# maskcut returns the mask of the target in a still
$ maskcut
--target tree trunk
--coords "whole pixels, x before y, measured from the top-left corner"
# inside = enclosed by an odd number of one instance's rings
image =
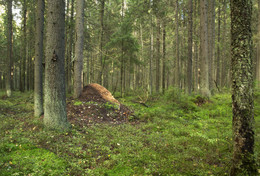
[[[124,40],[122,37],[121,44],[121,63],[120,67],[121,65],[120,70],[120,82],[121,88],[120,86],[121,92],[121,97],[125,96],[124,95],[125,89],[124,90],[125,84],[125,71],[124,66],[125,68],[124,57]],[[124,0],[122,0],[121,13],[121,25],[123,25],[124,13]],[[123,32],[122,33],[123,35]]]
[[[216,64],[217,62],[216,67],[217,67],[216,72],[216,83],[219,87],[221,85],[220,74],[220,41],[221,37],[220,39],[221,34],[220,36],[221,32],[221,12],[220,14],[221,10],[220,12],[221,7],[221,3],[219,3],[218,12],[218,31],[217,42],[218,40],[217,45],[217,57]]]
[[[180,1],[176,0],[176,10],[175,17],[176,33],[176,55],[175,64],[176,62],[175,67],[176,67],[175,72],[175,86],[178,88],[180,88],[180,65],[179,50],[179,16],[178,18],[179,10],[179,2]]]
[[[214,55],[215,49],[214,51],[215,43],[215,0],[211,0],[210,2],[209,0],[209,11],[208,16],[209,14],[208,23],[208,43],[209,47],[208,48],[209,72],[209,90],[211,91],[213,90],[214,76]]]
[[[83,61],[84,37],[84,0],[76,0],[76,36],[75,53],[74,72],[74,90],[73,94],[74,98],[78,98],[80,95],[82,91],[83,87]]]
[[[163,94],[165,93],[166,77],[166,28],[165,30],[166,26],[164,21],[163,26],[163,61],[162,76],[162,86]]]
[[[71,93],[72,87],[72,62],[73,50],[74,36],[73,38],[74,21],[74,4],[75,0],[71,0],[71,12],[70,17],[69,34],[69,42],[67,58],[67,88],[68,93]]]
[[[103,73],[104,69],[103,60],[103,44],[104,28],[104,14],[105,0],[101,0],[100,16],[100,24],[101,22],[100,26],[101,24],[100,31],[100,52],[99,50],[100,54],[100,70],[99,77],[98,82],[99,80],[99,84],[103,85]]]
[[[256,86],[259,90],[260,88],[260,1],[258,1],[258,33],[257,37],[258,35],[257,50],[257,55],[256,70]]]
[[[66,105],[66,96],[65,81],[64,58],[65,48],[64,44],[65,32],[65,4],[64,0],[47,0],[48,9],[47,16],[46,51],[46,61],[45,84],[45,94],[44,101],[45,99],[44,114],[44,123],[46,127],[52,129],[67,130],[70,126],[67,120]]]
[[[192,50],[193,38],[192,40],[193,35],[192,32],[193,34],[192,28],[193,30],[193,23],[192,19],[193,15],[193,0],[189,0],[189,13],[188,30],[188,54],[187,71],[187,81],[188,93],[191,94],[192,90]]]
[[[152,70],[153,54],[153,17],[151,12],[150,17],[150,26],[151,24],[150,33],[150,52],[149,67],[149,89],[150,87],[149,91],[150,95],[152,94],[153,90],[153,74],[152,72],[153,68]],[[151,7],[151,4],[150,5]]]
[[[232,98],[233,120],[233,160],[230,174],[231,176],[244,175],[248,175],[252,176],[257,174],[256,164],[254,156],[254,116],[253,107],[254,109],[253,100],[253,89],[252,54],[252,32],[251,28],[252,12],[252,0],[231,0],[231,54],[232,62],[231,66],[232,82]]]
[[[120,87],[121,97],[123,97],[124,92],[124,88],[123,90],[124,87],[123,84],[124,84],[123,80],[124,72],[124,52],[123,48],[124,46],[124,42],[122,38],[121,45],[121,58],[120,73]]]
[[[224,15],[223,19],[224,23],[223,26],[222,43],[224,49],[223,49],[221,61],[222,61],[221,64],[221,87],[223,87],[227,86],[227,65],[228,61],[226,56],[226,52],[225,45],[226,47],[225,41],[227,36],[226,35],[226,27],[227,25],[226,20],[227,16],[226,13],[227,5],[226,0],[223,0],[223,11]]]
[[[157,36],[156,44],[157,50],[156,65],[156,92],[159,92],[160,90],[160,56],[161,58],[160,49],[160,29],[161,31],[160,27],[161,29],[160,24],[160,20],[158,16],[157,18],[157,34],[156,38]]]
[[[210,97],[209,82],[209,74],[208,49],[208,36],[207,23],[208,25],[207,18],[207,10],[208,6],[207,4],[207,0],[200,0],[200,41],[201,39],[200,48],[200,56],[201,54],[200,61],[200,71],[201,75],[200,84],[200,91],[201,95],[209,98]]]
[[[37,0],[37,4],[36,21],[36,30],[35,49],[35,60],[34,79],[34,116],[37,117],[41,116],[43,113],[43,82],[42,84],[43,76],[42,62],[43,58],[43,42],[44,22],[44,17],[45,1],[43,0]]]
[[[198,64],[198,49],[199,51],[198,46],[198,27],[197,23],[194,23],[194,38],[195,36],[194,41],[194,91],[197,92],[198,90],[199,81]],[[198,4],[198,0],[195,0],[194,7],[194,19],[196,19],[198,15],[197,16],[198,10],[197,6]]]
[[[21,63],[20,70],[21,68],[20,81],[20,91],[23,92],[25,91],[25,83],[26,83],[25,81],[26,77],[25,78],[26,66],[26,61],[27,45],[27,33],[26,35],[27,31],[26,27],[27,15],[27,9],[26,0],[24,0],[23,3],[23,8],[22,6],[23,10],[22,9],[23,13],[23,39],[22,43],[23,43],[22,49],[22,53],[21,53],[22,55],[20,65]]]
[[[87,79],[86,83],[89,84],[90,84],[90,64],[91,50],[88,58],[87,56],[87,78],[85,79]]]
[[[5,81],[6,85],[6,93],[8,97],[11,97],[11,72],[12,54],[12,0],[8,0],[7,3],[7,21],[8,19],[7,28],[7,55],[6,66],[7,64],[6,71],[6,79]]]

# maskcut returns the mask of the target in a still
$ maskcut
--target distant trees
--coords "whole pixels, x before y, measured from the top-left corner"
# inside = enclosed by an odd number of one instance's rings
[[[254,107],[253,102],[253,74],[252,70],[253,66],[252,51],[252,31],[251,27],[252,13],[252,0],[231,0],[231,54],[232,64],[231,68],[232,82],[232,97],[233,119],[233,140],[234,142],[233,161],[230,174],[231,176],[244,175],[258,175],[254,156],[254,115],[253,111]]]
[[[82,68],[83,84],[98,82],[114,92],[121,91],[123,95],[135,90],[149,91],[150,93],[161,92],[170,87],[176,87],[180,90],[191,93],[195,92],[207,97],[217,91],[230,87],[230,30],[230,10],[229,1],[208,1],[202,0],[196,1],[172,0],[155,0],[151,1],[141,0],[125,1],[127,0],[113,1],[102,0],[92,1],[85,1],[83,16],[85,18],[83,28],[84,37],[79,50],[77,50],[78,34],[75,27],[76,18],[75,13],[77,0],[65,0],[66,7],[65,54],[66,87],[68,93],[75,93],[74,87],[78,82],[77,51],[84,51]],[[37,76],[40,72],[44,73],[39,66],[37,50],[35,43],[38,38],[36,34],[38,17],[33,16],[36,12],[34,1],[30,0],[17,0],[12,2],[15,8],[21,8],[21,15],[16,16],[22,19],[20,23],[13,23],[13,47],[11,69],[11,85],[22,92],[35,89],[33,86]],[[4,57],[1,58],[0,70],[7,71],[7,37],[1,37],[1,52]],[[0,32],[2,36],[7,36],[8,28],[7,13],[3,13],[0,18],[4,31]],[[6,81],[9,76],[1,71],[0,82],[2,89],[6,88]],[[255,68],[256,80],[259,84],[259,59],[255,59],[256,63]],[[255,12],[259,11],[256,1],[253,7]],[[253,32],[257,31],[257,25],[253,25]],[[1,1],[5,6],[9,1]],[[260,52],[258,48],[257,57],[259,58]],[[258,38],[256,32],[254,39]]]
[[[64,68],[65,60],[65,42],[64,38],[65,32],[65,4],[64,0],[48,0],[47,3],[47,21],[46,46],[45,57],[46,55],[45,64],[45,89],[44,103],[45,101],[44,110],[44,123],[47,128],[65,130],[67,130],[70,126],[67,120],[66,107],[66,100],[65,77],[65,72]]]

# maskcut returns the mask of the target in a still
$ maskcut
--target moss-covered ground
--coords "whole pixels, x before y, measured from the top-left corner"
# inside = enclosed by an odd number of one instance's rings
[[[33,117],[33,92],[24,93],[14,92],[13,98],[7,98],[0,92],[0,124],[0,175],[33,175],[37,176],[50,175],[113,175],[117,176],[140,175],[196,175],[200,176],[213,175],[219,176],[228,174],[232,157],[232,118],[231,95],[228,93],[216,94],[207,102],[197,96],[187,96],[172,88],[163,95],[154,95],[149,97],[146,103],[147,107],[137,103],[142,95],[136,96],[128,96],[118,100],[135,111],[135,116],[130,116],[128,122],[119,124],[103,123],[86,126],[80,126],[72,123],[72,129],[68,132],[49,131],[44,129],[42,120]],[[258,162],[260,161],[260,93],[256,93],[255,98],[255,155]]]

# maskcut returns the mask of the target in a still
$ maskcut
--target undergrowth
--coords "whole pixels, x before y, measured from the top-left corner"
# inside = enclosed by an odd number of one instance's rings
[[[164,94],[159,94],[151,96],[144,102],[145,106],[139,103],[141,96],[128,96],[119,100],[123,104],[127,105],[135,111],[135,118],[139,121],[115,125],[105,123],[80,127],[73,123],[71,132],[45,131],[42,120],[33,117],[33,92],[23,94],[15,92],[12,98],[0,99],[0,136],[1,140],[0,147],[0,175],[110,175],[202,175],[228,175],[232,156],[232,120],[231,97],[230,93],[217,94],[208,100],[201,103],[201,97],[195,95],[189,96],[175,89],[171,89]],[[257,91],[255,104],[256,136],[255,154],[258,162],[260,158],[260,92]],[[82,104],[76,101],[76,105]]]

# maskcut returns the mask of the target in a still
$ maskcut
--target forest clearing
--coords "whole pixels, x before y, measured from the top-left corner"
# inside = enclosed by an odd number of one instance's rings
[[[147,101],[148,108],[134,102],[139,100],[139,96],[128,96],[118,100],[135,111],[135,117],[128,117],[127,121],[116,121],[112,120],[93,123],[85,122],[79,114],[75,114],[68,109],[68,117],[72,125],[71,131],[62,133],[44,129],[43,121],[33,116],[33,92],[28,92],[24,94],[15,91],[13,98],[6,98],[1,91],[0,105],[2,113],[0,117],[1,142],[0,151],[0,175],[126,175],[228,175],[232,156],[232,117],[231,98],[229,93],[218,94],[212,97],[211,101],[196,105],[198,97],[194,96],[188,96],[173,89],[166,92],[164,96],[158,94],[150,97]],[[255,144],[255,153],[258,163],[260,158],[260,92],[256,92],[255,106]],[[113,114],[113,107],[105,103],[85,102],[68,99],[68,103],[72,103],[76,107],[84,106],[88,109],[91,105],[91,111],[96,118],[101,113],[94,110],[104,105],[108,113]]]
[[[171,175],[204,176],[208,175],[253,176],[260,175],[260,7],[260,1],[253,0],[98,0],[0,0],[0,150],[0,175],[53,176],[68,175],[76,176],[87,175],[100,176]]]

